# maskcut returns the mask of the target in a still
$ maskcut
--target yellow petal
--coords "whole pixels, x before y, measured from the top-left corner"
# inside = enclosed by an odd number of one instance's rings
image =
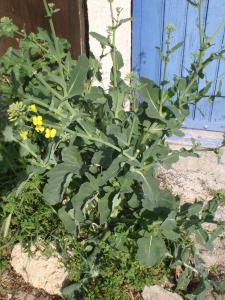
[[[25,140],[27,140],[28,136],[28,132],[26,131],[21,131],[19,134],[21,139],[24,141]]]
[[[33,104],[29,106],[28,109],[30,112],[37,112],[37,108],[35,104]]]
[[[42,126],[37,125],[35,128],[36,131],[39,132],[43,132],[45,128]]]
[[[48,127],[45,131],[45,136],[46,138],[50,138],[51,137],[51,133],[49,128]]]
[[[33,116],[32,121],[33,119],[33,124],[36,125],[38,125],[37,118],[36,116]]]
[[[52,128],[54,129],[51,129],[51,136],[53,139],[56,135],[56,131],[57,133],[56,129]]]
[[[41,126],[42,124],[42,116],[37,116],[37,125]]]
[[[39,129],[40,132],[44,132],[45,128],[42,126],[40,126]]]

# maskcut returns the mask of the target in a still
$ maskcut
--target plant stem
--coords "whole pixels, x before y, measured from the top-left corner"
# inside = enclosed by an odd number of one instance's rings
[[[62,61],[61,57],[60,52],[58,41],[55,30],[52,18],[52,15],[49,9],[48,5],[47,0],[43,0],[43,1],[49,22],[55,47],[57,58],[60,73],[63,84],[64,97],[68,96],[67,95],[67,90],[65,78],[63,70]]]
[[[115,150],[120,153],[121,153],[129,159],[132,160],[136,160],[136,158],[135,157],[130,155],[118,147],[114,145],[109,142],[105,141],[100,138],[94,137],[89,133],[88,133],[86,129],[86,133],[88,134],[84,134],[76,132],[67,128],[64,129],[64,130],[69,133],[75,136],[79,137],[93,141],[94,141],[107,146]],[[47,127],[49,127],[61,130],[62,128],[62,127],[55,125],[53,126],[52,124],[44,123],[43,125]]]
[[[114,17],[112,4],[112,0],[109,1],[110,5],[110,11],[112,23],[112,48],[113,54],[112,52],[113,68],[113,82],[115,89],[117,86],[117,69],[116,56],[116,52],[115,41],[116,35],[115,22]]]

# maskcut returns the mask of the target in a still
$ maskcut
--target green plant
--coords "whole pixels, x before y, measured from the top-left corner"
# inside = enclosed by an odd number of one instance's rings
[[[0,195],[0,220],[5,220],[0,223],[0,233],[2,238],[0,244],[0,256],[4,258],[3,254],[8,252],[8,251],[14,243],[19,242],[26,248],[29,248],[37,242],[44,245],[54,241],[56,236],[59,236],[65,232],[55,210],[44,201],[42,193],[40,191],[41,183],[41,179],[39,175],[33,175],[30,179],[21,186],[21,185],[11,190],[11,192],[4,192],[4,195]]]
[[[54,207],[68,232],[85,247],[88,270],[78,282],[66,288],[65,293],[72,293],[85,287],[90,278],[95,278],[98,274],[99,257],[102,251],[101,243],[106,243],[110,248],[122,251],[131,257],[135,258],[144,266],[148,268],[158,264],[163,260],[168,260],[171,268],[181,267],[182,271],[177,283],[177,290],[188,298],[201,297],[209,285],[206,274],[199,263],[196,249],[190,239],[190,235],[195,235],[196,241],[211,250],[213,241],[224,229],[224,223],[214,221],[214,213],[221,201],[213,200],[204,207],[202,202],[180,206],[179,200],[167,191],[161,190],[154,174],[155,167],[160,164],[168,168],[182,156],[194,155],[199,146],[194,144],[192,149],[171,150],[165,138],[175,135],[182,136],[181,126],[189,111],[189,105],[197,103],[209,90],[212,83],[207,81],[202,89],[198,90],[198,80],[204,78],[205,68],[213,61],[224,58],[225,49],[207,56],[207,50],[212,44],[211,38],[204,35],[201,23],[201,2],[188,1],[197,7],[199,15],[200,46],[185,77],[174,76],[174,82],[167,82],[166,77],[167,64],[170,60],[170,55],[180,47],[181,43],[171,46],[170,42],[173,26],[167,26],[166,54],[158,49],[164,65],[163,79],[159,86],[144,77],[135,81],[136,75],[132,73],[123,80],[120,71],[123,66],[122,57],[115,45],[116,30],[129,19],[120,19],[121,9],[117,8],[115,16],[112,4],[114,0],[109,0],[112,22],[106,37],[96,33],[90,33],[102,45],[102,54],[99,61],[91,54],[89,58],[83,55],[75,62],[71,57],[68,43],[56,36],[52,20],[55,10],[54,5],[43,0],[51,28],[51,34],[39,29],[39,33],[27,35],[16,28],[9,19],[2,19],[0,23],[0,34],[8,36],[16,35],[19,40],[19,50],[11,49],[0,59],[3,87],[1,92],[3,99],[10,99],[8,111],[10,125],[5,127],[4,134],[6,140],[18,143],[26,164],[27,179],[35,173],[45,177],[43,192],[46,202]],[[109,89],[106,91],[93,83],[101,80],[101,60],[108,52],[111,56],[113,64]],[[218,226],[210,235],[202,227],[203,222],[212,222]],[[198,288],[190,290],[192,281],[197,278],[199,282]],[[128,100],[133,108],[128,112],[123,109]]]

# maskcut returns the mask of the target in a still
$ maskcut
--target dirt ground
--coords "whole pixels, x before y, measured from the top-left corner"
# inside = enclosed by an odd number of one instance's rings
[[[15,271],[11,268],[10,268],[5,269],[4,267],[4,270],[0,270],[0,300],[61,300],[63,299],[59,296],[53,296],[48,294],[44,291],[40,289],[36,289],[31,286],[24,281],[21,276],[17,275]]]

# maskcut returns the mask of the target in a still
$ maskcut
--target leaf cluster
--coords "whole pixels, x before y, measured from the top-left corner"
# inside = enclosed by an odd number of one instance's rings
[[[19,143],[25,160],[27,181],[35,172],[45,178],[41,188],[45,201],[54,208],[66,229],[74,238],[88,247],[90,256],[90,268],[86,278],[97,276],[95,268],[103,242],[134,257],[145,267],[151,267],[166,259],[170,259],[172,268],[179,264],[183,271],[176,288],[184,294],[195,274],[206,286],[204,274],[197,269],[195,250],[189,236],[194,234],[197,241],[208,249],[212,249],[212,241],[224,228],[224,224],[218,223],[215,231],[209,235],[201,226],[205,221],[214,223],[214,214],[219,202],[210,202],[205,208],[201,202],[180,207],[179,200],[169,192],[161,189],[155,175],[155,169],[158,163],[168,168],[182,156],[196,155],[197,145],[190,149],[171,150],[166,140],[173,135],[182,136],[181,125],[188,115],[190,104],[196,104],[209,90],[212,83],[205,80],[204,88],[198,89],[198,81],[204,78],[205,68],[211,63],[224,57],[224,49],[208,55],[207,50],[211,45],[200,29],[200,48],[185,76],[174,76],[173,82],[168,82],[166,76],[166,68],[171,56],[183,43],[170,46],[171,26],[168,31],[166,54],[158,50],[164,65],[164,76],[159,86],[151,80],[144,78],[135,79],[135,74],[129,74],[125,80],[121,75],[123,59],[115,44],[116,31],[127,19],[120,19],[120,9],[114,18],[112,4],[109,0],[112,22],[108,30],[108,36],[92,33],[102,47],[102,54],[98,60],[92,53],[88,58],[85,54],[75,60],[71,57],[68,43],[55,35],[52,19],[52,8],[43,0],[52,30],[51,34],[39,29],[37,34],[29,34],[15,31],[19,41],[19,49],[10,49],[0,59],[0,67],[2,87],[0,95],[7,105],[20,100],[25,105],[35,104],[44,121],[43,126],[57,130],[57,137],[46,142],[41,135],[31,132],[31,124],[29,119],[24,119],[19,123],[10,123],[4,134],[7,139]],[[107,55],[111,55],[113,64],[110,75],[111,80],[108,89],[104,90],[101,85],[101,59]],[[21,129],[30,131],[28,140],[21,141],[18,134]],[[87,282],[85,276],[77,286],[68,289],[73,291]],[[125,109],[129,103],[130,110]]]

